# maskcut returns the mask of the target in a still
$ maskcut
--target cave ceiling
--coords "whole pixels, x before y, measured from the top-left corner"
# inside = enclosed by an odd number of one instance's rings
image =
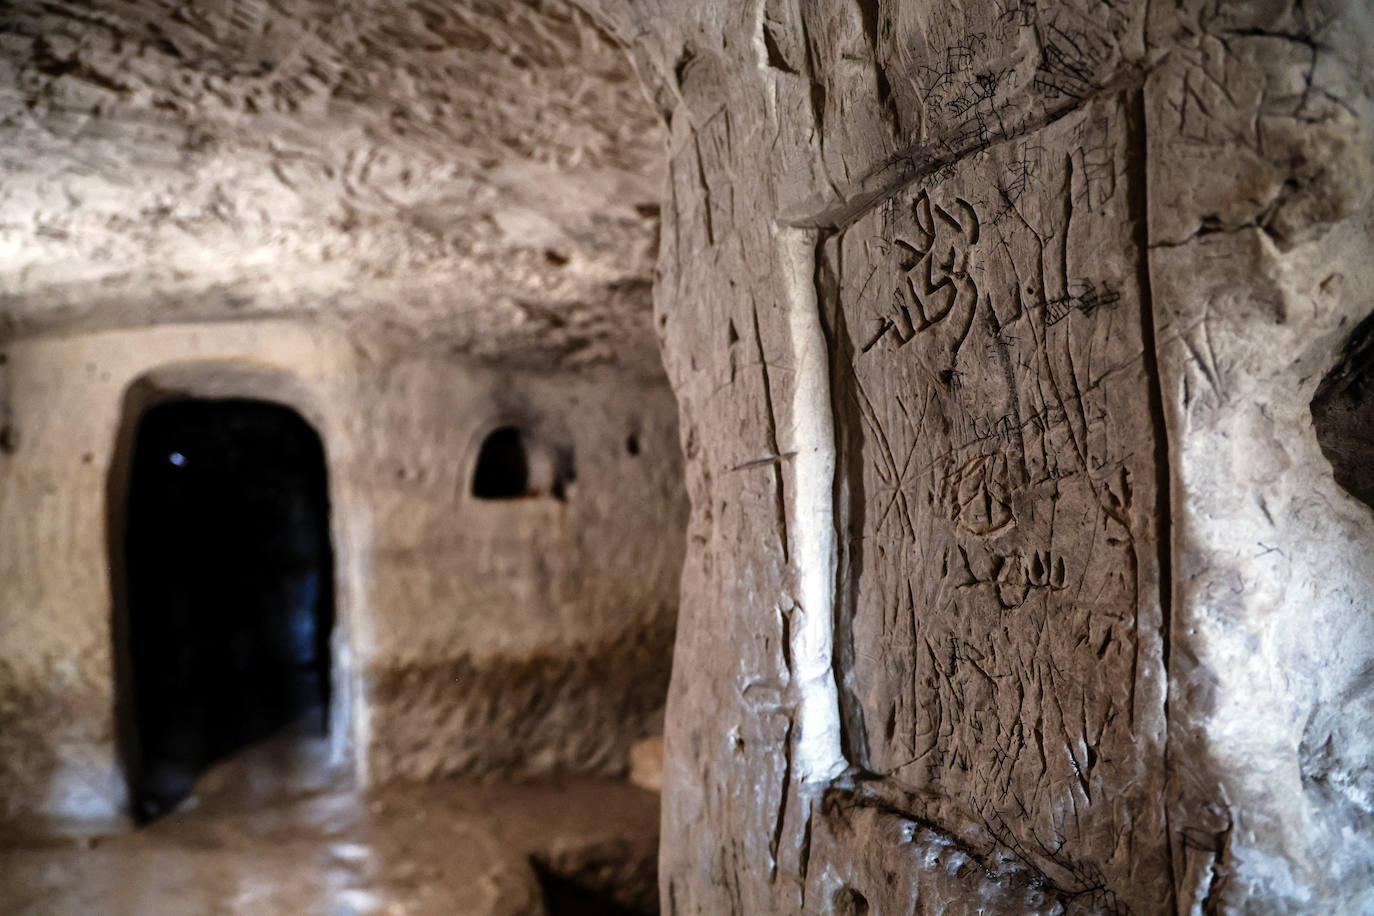
[[[309,316],[343,328],[362,346],[386,345],[569,368],[611,364],[656,371],[650,295],[664,166],[663,129],[622,50],[581,11],[562,3],[453,0],[229,0],[187,3],[170,0],[22,0],[0,5],[0,338],[150,324]]]

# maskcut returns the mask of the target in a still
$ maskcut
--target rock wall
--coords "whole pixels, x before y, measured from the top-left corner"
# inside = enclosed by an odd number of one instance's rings
[[[432,482],[372,437],[452,457],[471,445],[456,391],[596,401],[638,398],[613,379],[649,377],[649,333],[658,334],[680,408],[691,513],[667,740],[662,896],[669,913],[1076,912],[1354,913],[1374,909],[1369,719],[1374,684],[1370,505],[1352,494],[1374,268],[1370,266],[1374,15],[1362,0],[891,2],[887,0],[586,0],[587,14],[557,2],[228,3],[208,12],[146,0],[102,0],[86,10],[24,2],[2,10],[5,157],[3,335],[14,334],[1,439],[5,647],[11,721],[38,722],[65,703],[90,712],[11,734],[16,773],[95,773],[18,787],[56,811],[110,798],[102,571],[91,563],[100,477],[123,386],[165,358],[263,359],[274,350],[244,318],[301,317],[293,373],[312,372],[341,506],[372,506],[369,486],[387,494],[339,538],[360,562],[350,596],[387,595],[406,626],[350,629],[361,702],[423,697],[409,712],[361,719],[358,745],[373,772],[419,775],[480,753],[462,735],[503,734],[501,704],[545,706],[531,679],[581,685],[642,664],[614,614],[589,611],[605,652],[548,654],[482,634],[482,657],[459,650],[432,610],[477,581],[417,560],[432,543],[469,543],[445,503],[463,469],[444,462]],[[612,543],[580,556],[662,583],[663,514],[640,508]],[[645,318],[659,136],[615,44],[628,48],[670,137],[652,331]],[[443,360],[453,354],[556,369],[603,367],[601,380],[515,376]],[[557,513],[524,506],[510,541],[565,549]],[[561,568],[531,559],[512,579],[556,596]],[[446,706],[455,677],[479,683],[493,706]],[[604,448],[616,448],[632,410],[604,407]],[[35,573],[66,550],[71,574]],[[77,420],[62,385],[98,412]],[[108,331],[178,321],[164,333]],[[518,650],[518,667],[484,661]],[[599,738],[576,753],[600,762]]]
[[[972,4],[784,1],[682,4],[598,4],[611,29],[636,52],[672,135],[655,311],[682,420],[692,512],[667,733],[661,887],[666,913],[1353,913],[1374,910],[1368,715],[1374,657],[1374,516],[1335,480],[1308,407],[1328,371],[1363,343],[1346,344],[1371,307],[1371,40],[1374,18],[1367,4],[1056,2]]]
[[[666,386],[614,372],[563,374],[508,370],[422,355],[399,356],[311,323],[270,321],[156,327],[12,341],[0,349],[0,387],[5,429],[0,481],[0,815],[95,819],[117,817],[124,798],[116,752],[109,537],[123,476],[117,445],[142,404],[165,394],[263,397],[295,407],[320,433],[327,455],[337,582],[335,764],[366,783],[453,773],[525,775],[622,772],[632,742],[661,729],[686,512],[672,400]],[[510,423],[572,455],[576,475],[563,494],[491,502],[472,498],[471,479],[481,441],[490,430]]]
[[[649,306],[665,136],[625,54],[589,14],[560,0],[514,2],[250,0],[205,4],[118,0],[68,5],[24,1],[0,5],[0,433],[0,815],[101,816],[118,811],[107,545],[107,481],[119,472],[120,415],[167,391],[266,397],[290,403],[319,429],[329,456],[340,595],[338,761],[368,780],[464,773],[610,772],[625,767],[629,742],[658,728],[667,679],[685,513],[672,400],[657,356]],[[518,423],[545,447],[574,454],[576,477],[567,498],[476,502],[467,488],[482,435],[499,424]]]

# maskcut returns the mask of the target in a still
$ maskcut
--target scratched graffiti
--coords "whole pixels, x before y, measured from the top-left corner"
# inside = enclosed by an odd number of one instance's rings
[[[1084,315],[1088,315],[1100,308],[1113,305],[1121,299],[1119,293],[1113,289],[1105,286],[1100,288],[1091,281],[1085,280],[1071,281],[1070,291],[1053,298],[1045,303],[1045,325],[1050,326],[1057,324],[1076,312]]]
[[[951,510],[951,518],[965,530],[980,537],[991,537],[1003,533],[1014,523],[1010,500],[1011,485],[1005,453],[998,452],[990,455],[978,455],[965,462],[952,472],[945,481],[945,499]]]
[[[1094,76],[1097,67],[1110,51],[1100,39],[1094,39],[1082,31],[1050,25],[1047,29],[1038,66],[1033,81],[1033,87],[1050,100],[1067,99],[1082,102],[1102,88]]]
[[[852,719],[864,722],[866,768],[916,792],[935,791],[972,824],[999,831],[998,841],[1040,863],[1065,859],[1063,880],[1086,895],[1101,885],[1123,812],[1150,801],[1129,795],[1148,754],[1132,727],[1131,684],[1153,612],[1140,599],[1157,553],[1152,517],[1153,429],[1137,408],[1147,396],[1136,266],[1129,258],[1103,261],[1096,252],[1134,250],[1126,195],[1118,192],[1126,154],[1117,102],[1103,102],[941,170],[855,221],[834,243],[840,312],[854,355],[837,369],[835,388],[852,533],[843,550],[851,584]],[[1056,76],[1073,92],[1082,88],[1065,69]]]

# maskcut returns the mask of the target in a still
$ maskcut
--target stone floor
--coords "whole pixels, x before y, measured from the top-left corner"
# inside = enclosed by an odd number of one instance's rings
[[[195,796],[175,812],[144,828],[80,837],[13,827],[0,830],[0,914],[299,914],[417,916],[521,916],[529,915],[657,913],[656,862],[659,805],[657,795],[621,781],[575,780],[537,784],[441,782],[395,786],[365,794],[319,785],[281,798],[280,782],[262,778],[279,760],[283,746],[268,743],[206,774]]]

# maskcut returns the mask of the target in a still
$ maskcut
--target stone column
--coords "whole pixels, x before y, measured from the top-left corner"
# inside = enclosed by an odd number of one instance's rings
[[[1180,5],[1064,1],[956,4],[798,0],[674,5],[664,0],[599,11],[634,52],[672,131],[656,320],[679,403],[693,507],[667,734],[662,890],[666,913],[1355,913],[1374,906],[1368,721],[1374,665],[1370,510],[1335,483],[1307,405],[1370,305],[1370,10],[1359,3]]]

